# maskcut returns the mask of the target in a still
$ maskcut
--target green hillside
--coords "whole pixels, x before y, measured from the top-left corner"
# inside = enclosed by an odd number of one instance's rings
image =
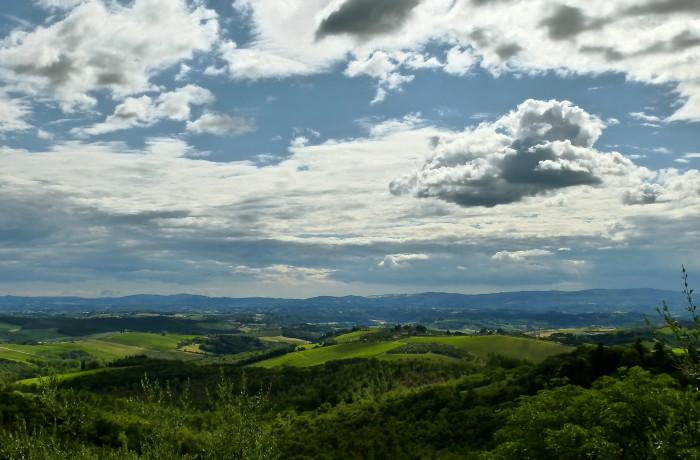
[[[558,344],[532,339],[499,335],[491,336],[441,336],[407,337],[393,341],[375,342],[349,342],[323,347],[308,349],[269,359],[252,365],[261,367],[270,368],[278,366],[291,366],[304,367],[317,365],[328,361],[355,358],[375,358],[396,360],[402,357],[434,357],[434,354],[412,354],[408,355],[396,354],[389,355],[385,352],[409,343],[435,343],[463,348],[479,358],[486,359],[491,354],[495,354],[510,358],[523,359],[536,363],[540,362],[550,356],[570,351],[574,348]],[[339,337],[347,340],[349,334]],[[352,333],[358,337],[363,334]]]
[[[489,354],[496,354],[511,358],[524,359],[536,363],[540,362],[550,356],[571,351],[574,348],[554,343],[526,338],[498,335],[487,335],[485,336],[457,336],[435,337],[413,337],[401,340],[406,343],[417,342],[430,342],[462,347],[480,358],[487,358]]]

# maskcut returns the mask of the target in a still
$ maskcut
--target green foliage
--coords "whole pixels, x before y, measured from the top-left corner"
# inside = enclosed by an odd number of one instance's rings
[[[662,307],[656,309],[658,313],[669,327],[678,346],[682,349],[684,353],[676,358],[678,366],[685,374],[700,384],[700,316],[697,311],[697,307],[694,303],[692,296],[693,290],[689,288],[687,280],[688,276],[684,266],[682,268],[682,276],[684,287],[682,292],[686,297],[687,307],[684,309],[689,312],[691,316],[691,323],[687,328],[672,315],[665,301],[663,303]],[[659,335],[658,339],[663,343],[664,337]]]
[[[5,427],[0,433],[0,459],[115,458],[193,460],[219,458],[262,459],[277,457],[276,440],[271,428],[271,422],[265,416],[266,398],[259,394],[252,396],[234,390],[241,385],[235,385],[222,375],[214,393],[205,407],[198,408],[190,405],[188,388],[176,398],[169,385],[146,378],[141,379],[141,396],[117,400],[98,398],[91,394],[72,390],[60,390],[56,379],[50,377],[35,395],[18,393],[6,388],[0,389],[0,409]]]
[[[514,459],[557,458],[562,459],[595,458],[602,459],[691,458],[700,454],[700,439],[697,435],[697,421],[700,417],[699,394],[692,392],[684,392],[676,388],[676,383],[667,375],[653,376],[635,366],[622,379],[602,378],[592,390],[570,385],[542,391],[535,396],[523,398],[517,408],[512,411],[505,425],[496,435],[499,445],[483,458]],[[660,449],[669,454],[683,453],[692,455],[684,457],[659,457]]]

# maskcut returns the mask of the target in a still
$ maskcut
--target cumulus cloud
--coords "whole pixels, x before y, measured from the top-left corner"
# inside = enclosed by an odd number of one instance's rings
[[[649,204],[657,202],[663,193],[663,188],[661,185],[653,183],[643,183],[631,190],[626,191],[623,198],[624,204]]]
[[[170,119],[182,121],[189,119],[190,113],[190,106],[195,105],[201,105],[213,103],[216,97],[207,89],[194,85],[188,85],[174,91],[161,94],[158,98],[156,110],[161,113],[165,114]]]
[[[404,269],[410,267],[410,261],[417,260],[426,260],[430,258],[428,254],[391,254],[385,256],[378,264],[378,266],[384,268],[394,270]]]
[[[350,77],[355,77],[359,75],[366,75],[374,78],[378,80],[378,89],[375,97],[371,102],[373,104],[384,101],[388,91],[400,89],[403,84],[412,81],[415,75],[404,75],[396,70],[409,56],[403,52],[397,55],[389,54],[379,51],[373,53],[365,59],[355,59],[348,64],[345,74]]]
[[[326,36],[341,34],[349,34],[362,39],[395,31],[400,28],[411,12],[421,0],[346,0],[334,11],[322,20],[316,32],[316,37],[320,39]]]
[[[450,138],[436,140],[433,154],[421,169],[392,181],[389,187],[393,195],[412,193],[419,197],[435,197],[464,206],[483,206],[488,207],[515,202],[531,196],[541,195],[554,190],[576,186],[601,184],[605,175],[623,175],[633,166],[630,160],[617,153],[600,153],[591,147],[601,133],[604,122],[566,101],[545,101],[527,100],[514,111],[493,123],[483,123],[476,128]]]
[[[52,24],[28,32],[16,30],[0,44],[0,60],[9,80],[25,91],[37,94],[47,94],[62,101],[64,109],[94,105],[95,101],[89,92],[100,89],[108,89],[118,97],[151,90],[150,80],[152,75],[180,61],[191,58],[194,52],[208,50],[218,38],[218,25],[215,12],[201,6],[191,7],[186,0],[136,0],[127,7],[115,2],[105,3],[99,0],[86,0],[75,5],[65,17]],[[44,1],[45,5],[69,8],[76,2],[60,1]]]
[[[195,121],[188,121],[186,125],[187,130],[200,134],[204,133],[222,135],[231,133],[238,135],[254,131],[256,128],[254,119],[250,117],[238,116],[233,117],[225,114],[213,113],[208,112],[204,114]]]
[[[81,135],[97,135],[138,126],[149,126],[164,118],[180,121],[189,120],[191,105],[202,105],[212,103],[215,99],[214,95],[208,90],[195,85],[188,85],[174,91],[163,93],[155,99],[145,95],[138,98],[129,97],[116,107],[114,113],[107,117],[106,121],[87,128],[80,128],[73,130],[73,133]]]
[[[476,62],[473,52],[469,50],[461,50],[459,46],[456,46],[447,51],[446,62],[443,68],[446,73],[461,76],[466,75]]]

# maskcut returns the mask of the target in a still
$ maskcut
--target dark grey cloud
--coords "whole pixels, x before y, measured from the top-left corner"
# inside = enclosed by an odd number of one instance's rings
[[[496,53],[501,59],[506,60],[518,54],[522,49],[520,45],[516,43],[512,43],[510,44],[506,44],[498,46],[495,50]]]
[[[562,40],[571,38],[585,31],[600,28],[606,21],[593,18],[589,18],[578,8],[572,7],[565,5],[560,5],[552,16],[544,19],[540,24],[547,28],[549,37],[554,40]]]
[[[561,5],[553,15],[543,20],[542,25],[546,26],[549,30],[549,37],[556,40],[566,39],[577,35],[586,29],[586,18],[578,8]]]
[[[602,122],[569,102],[528,100],[515,111],[490,125],[486,124],[438,144],[433,155],[422,169],[392,181],[388,187],[394,195],[409,193],[421,198],[435,197],[464,207],[479,206],[490,207],[519,201],[526,197],[541,195],[553,190],[576,186],[601,184],[603,171],[621,174],[632,163],[620,157],[600,153],[591,148],[601,133]]]
[[[686,30],[678,34],[668,41],[660,41],[644,49],[635,54],[649,54],[660,53],[679,52],[693,47],[700,46],[700,37],[689,30]]]
[[[632,6],[624,11],[624,15],[637,15],[660,14],[687,13],[700,12],[700,2],[697,0],[654,0],[640,4]]]
[[[316,37],[320,39],[330,35],[349,34],[364,39],[394,31],[400,28],[408,18],[412,10],[419,4],[421,0],[348,0],[336,11],[323,20],[316,31]]]
[[[611,62],[619,61],[625,58],[627,56],[613,47],[591,46],[584,46],[579,49],[583,53],[591,53],[602,54],[606,61]]]
[[[50,88],[54,89],[65,85],[73,79],[79,74],[79,70],[74,59],[62,54],[56,61],[46,65],[39,65],[35,63],[27,64],[23,64],[15,66],[14,71],[20,75],[35,75],[46,78],[48,80]]]
[[[669,40],[655,42],[647,47],[631,53],[623,53],[614,47],[584,46],[579,49],[583,53],[591,53],[602,54],[605,59],[610,62],[619,61],[631,57],[653,54],[663,54],[680,52],[690,48],[700,46],[700,37],[689,30],[685,30],[675,35]]]

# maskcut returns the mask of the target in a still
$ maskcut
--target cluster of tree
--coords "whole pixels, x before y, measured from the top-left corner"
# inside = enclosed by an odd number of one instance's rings
[[[452,357],[457,359],[469,357],[472,355],[464,348],[450,345],[427,342],[416,342],[402,345],[386,352],[389,354],[421,354],[432,353]]]
[[[582,333],[577,333],[559,332],[551,334],[547,339],[553,341],[566,345],[577,346],[587,344],[600,344],[608,346],[633,343],[636,341],[641,341],[650,342],[654,340],[654,335],[650,327],[638,326],[612,332]]]
[[[282,336],[315,342],[329,332],[329,327],[305,323],[301,323],[288,326],[282,326],[280,332]]]
[[[200,349],[206,352],[218,355],[224,355],[228,354],[233,355],[246,352],[262,350],[266,348],[266,344],[258,338],[250,335],[238,334],[221,334],[208,337],[202,338],[200,344]]]

